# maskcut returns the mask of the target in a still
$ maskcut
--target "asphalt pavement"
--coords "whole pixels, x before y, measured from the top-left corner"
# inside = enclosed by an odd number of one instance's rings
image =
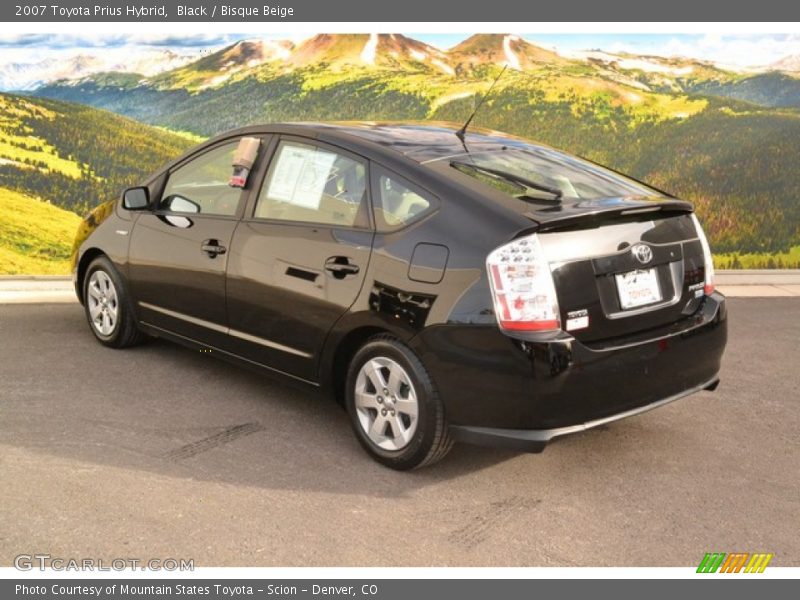
[[[0,565],[9,567],[17,554],[47,553],[66,558],[192,558],[197,566],[610,566],[695,566],[706,552],[772,552],[774,566],[800,565],[800,437],[799,302],[797,298],[730,299],[730,336],[720,387],[608,426],[559,440],[538,456],[458,445],[442,463],[416,472],[396,473],[374,463],[358,446],[343,411],[330,400],[160,340],[122,352],[95,343],[78,304],[0,305]]]

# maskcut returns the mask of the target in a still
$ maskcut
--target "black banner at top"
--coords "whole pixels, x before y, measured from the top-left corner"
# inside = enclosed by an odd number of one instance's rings
[[[554,2],[539,0],[404,0],[400,2],[382,2],[373,0],[181,0],[19,0],[0,4],[0,19],[4,22],[258,22],[440,22],[444,23],[465,22],[780,22],[800,21],[800,3],[783,0],[761,0],[757,2],[738,0],[679,0],[659,1],[626,0],[572,0],[568,2]]]

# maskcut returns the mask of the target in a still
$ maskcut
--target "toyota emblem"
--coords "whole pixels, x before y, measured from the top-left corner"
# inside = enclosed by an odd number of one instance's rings
[[[652,249],[648,246],[644,244],[637,244],[632,247],[632,253],[640,263],[645,264],[649,263],[653,257],[653,253]]]

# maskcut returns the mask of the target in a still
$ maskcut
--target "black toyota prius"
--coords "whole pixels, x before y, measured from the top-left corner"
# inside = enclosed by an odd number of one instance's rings
[[[463,132],[444,124],[307,123],[254,126],[227,132],[193,149],[111,203],[101,205],[81,224],[73,257],[75,287],[93,334],[102,344],[119,349],[158,336],[325,391],[345,404],[357,439],[376,460],[394,469],[410,469],[440,460],[457,440],[539,452],[554,438],[643,412],[701,390],[715,390],[726,340],[725,298],[716,290],[709,244],[690,204],[599,165],[530,141],[491,131]]]

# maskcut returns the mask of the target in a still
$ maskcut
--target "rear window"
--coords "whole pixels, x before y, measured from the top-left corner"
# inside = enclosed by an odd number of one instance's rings
[[[663,196],[663,194],[649,187],[587,161],[551,149],[529,147],[525,148],[505,147],[501,150],[476,152],[449,159],[453,168],[514,197],[529,196],[548,198],[560,197],[564,199],[595,199],[632,196]],[[523,180],[533,185],[526,185],[518,180]]]

